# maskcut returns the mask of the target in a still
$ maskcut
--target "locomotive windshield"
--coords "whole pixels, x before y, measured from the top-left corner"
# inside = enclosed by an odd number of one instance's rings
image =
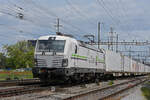
[[[44,51],[47,52],[64,52],[65,42],[65,40],[39,40],[38,42],[37,51],[40,52]]]

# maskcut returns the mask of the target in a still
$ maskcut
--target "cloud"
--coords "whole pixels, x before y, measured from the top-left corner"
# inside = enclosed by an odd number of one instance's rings
[[[0,17],[1,16],[4,14],[0,13]]]
[[[0,9],[1,9],[14,15],[15,15],[19,12],[23,12],[25,20],[21,20],[11,16],[3,14],[0,13],[0,17],[1,23],[6,24],[6,26],[3,30],[3,33],[0,33],[0,34],[7,33],[8,36],[12,35],[12,34],[20,39],[24,39],[23,38],[27,39],[36,38],[41,35],[45,35],[47,34],[54,33],[55,31],[56,18],[59,17],[60,19],[60,23],[64,26],[60,28],[62,32],[73,34],[77,36],[80,36],[84,34],[91,33],[96,34],[97,32],[97,22],[99,21],[104,23],[101,28],[102,30],[102,39],[106,36],[109,31],[111,26],[115,28],[113,29],[120,35],[121,39],[129,39],[128,35],[130,35],[130,39],[132,39],[131,37],[135,38],[136,37],[142,39],[146,39],[150,31],[149,27],[150,25],[150,21],[149,17],[150,15],[148,1],[144,0],[140,1],[134,0],[114,0],[116,1],[108,0],[104,0],[104,4],[102,1],[100,5],[97,1],[98,0],[77,0],[67,0],[71,2],[71,5],[66,2],[65,0],[61,1],[51,0],[25,0],[21,1],[16,0],[12,3],[4,2],[0,1]],[[14,5],[15,3],[18,7],[22,7],[23,9],[22,11],[18,10]],[[9,31],[12,29],[8,28],[13,26],[18,30]],[[20,30],[24,32],[25,33],[19,33]],[[11,38],[13,41],[17,40],[17,38],[13,39]],[[2,39],[7,43],[6,39]],[[17,35],[20,34],[22,35]]]

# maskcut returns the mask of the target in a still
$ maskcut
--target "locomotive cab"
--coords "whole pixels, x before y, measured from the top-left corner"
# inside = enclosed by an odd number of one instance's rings
[[[50,79],[55,78],[53,79],[66,75],[66,72],[68,72],[69,64],[68,58],[70,57],[69,54],[71,54],[70,49],[71,48],[69,48],[72,43],[71,41],[75,39],[69,37],[56,35],[52,35],[50,36],[46,36],[40,37],[37,41],[36,45],[34,59],[35,57],[35,66],[32,71],[34,76],[35,77],[39,77],[41,79],[45,79],[49,78]],[[51,77],[52,76],[54,77]]]

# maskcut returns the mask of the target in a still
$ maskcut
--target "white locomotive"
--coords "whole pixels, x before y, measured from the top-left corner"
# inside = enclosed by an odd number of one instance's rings
[[[115,53],[111,51],[106,51],[102,49],[97,49],[92,46],[80,41],[78,41],[72,37],[61,35],[51,35],[47,36],[43,36],[38,39],[37,42],[35,50],[35,67],[34,67],[32,72],[33,72],[34,77],[38,77],[42,80],[46,81],[58,79],[59,80],[73,81],[76,80],[82,80],[86,81],[87,80],[91,80],[102,79],[104,76],[109,75],[129,75],[134,74],[136,75],[141,74],[145,74],[149,72],[150,72],[150,67],[144,65],[124,56],[123,56],[119,53]],[[137,66],[136,64],[138,64],[138,69],[136,68]],[[134,67],[135,69],[132,68]]]

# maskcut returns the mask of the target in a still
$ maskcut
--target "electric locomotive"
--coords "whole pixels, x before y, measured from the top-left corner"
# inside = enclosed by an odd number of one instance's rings
[[[72,37],[67,35],[67,36],[63,34],[58,34],[60,35],[55,35],[43,36],[38,39],[36,45],[34,59],[35,57],[35,66],[32,71],[34,76],[34,77],[38,77],[43,81],[57,80],[68,81],[76,81],[80,80],[83,81],[94,80],[98,79],[104,74],[105,70],[105,61],[104,63],[105,57],[103,51],[96,48],[81,41],[78,41]]]

